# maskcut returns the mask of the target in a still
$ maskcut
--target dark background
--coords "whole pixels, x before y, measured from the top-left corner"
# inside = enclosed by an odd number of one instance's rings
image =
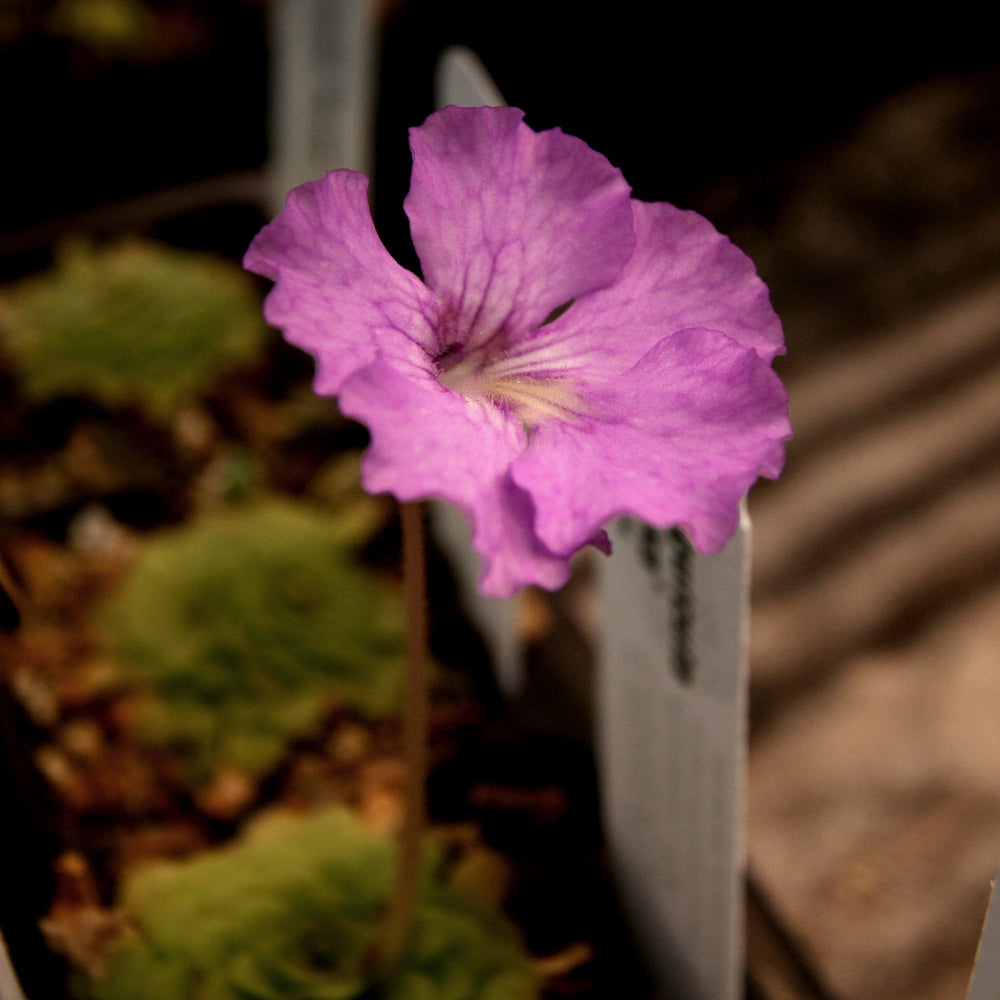
[[[525,109],[534,128],[558,126],[585,139],[622,169],[639,197],[711,209],[717,226],[748,211],[764,217],[789,178],[788,164],[838,136],[874,101],[915,81],[986,66],[997,60],[993,34],[959,7],[937,5],[924,14],[814,6],[792,15],[749,5],[617,3],[585,12],[582,5],[523,0],[481,5],[456,0],[398,0],[384,5],[377,145],[377,219],[393,252],[413,265],[400,206],[410,172],[405,130],[433,110],[433,66],[447,44],[466,43],[481,56],[509,102]],[[135,51],[102,52],[51,30],[53,3],[8,3],[0,7],[0,94],[4,95],[0,209],[0,278],[43,264],[48,246],[64,227],[108,225],[77,213],[163,189],[265,165],[267,154],[267,3],[231,0],[147,3],[156,21],[151,40]],[[259,221],[234,212],[231,197],[186,228],[175,218],[165,234],[180,242],[213,243],[235,255]],[[720,198],[720,178],[740,178],[734,193]]]

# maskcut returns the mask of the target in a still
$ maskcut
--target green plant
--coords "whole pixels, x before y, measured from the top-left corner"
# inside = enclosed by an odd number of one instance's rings
[[[238,843],[191,861],[162,863],[138,872],[124,887],[121,903],[138,931],[109,952],[107,974],[84,983],[81,991],[91,1000],[399,1000],[526,1000],[537,995],[537,976],[512,927],[498,913],[480,908],[444,883],[440,864],[426,865],[412,940],[395,972],[376,984],[367,973],[365,959],[392,881],[396,846],[391,839],[368,831],[346,809],[336,808],[303,819],[280,813],[259,820]]]
[[[86,394],[108,406],[137,405],[160,419],[171,417],[181,406],[206,390],[225,367],[257,357],[263,345],[266,328],[261,319],[259,296],[251,279],[237,265],[213,256],[185,251],[146,241],[134,239],[99,247],[76,241],[63,247],[52,270],[7,288],[0,298],[0,331],[29,396],[39,401],[65,394]]]
[[[395,587],[358,563],[354,552],[372,530],[371,507],[355,505],[334,516],[300,504],[277,500],[221,512],[153,539],[99,617],[100,634],[118,664],[120,682],[146,692],[140,717],[142,737],[152,745],[174,748],[185,757],[191,782],[200,785],[223,763],[260,777],[276,765],[293,740],[313,734],[337,699],[375,716],[398,708],[403,640],[401,599]]]

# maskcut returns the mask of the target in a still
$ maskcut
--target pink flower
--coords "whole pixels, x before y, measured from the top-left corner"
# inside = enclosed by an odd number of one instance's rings
[[[363,486],[372,493],[390,492],[402,501],[436,497],[452,502],[466,514],[483,567],[480,589],[489,596],[507,596],[527,583],[555,589],[567,581],[571,556],[589,542],[608,549],[602,524],[626,512],[659,527],[679,525],[702,553],[720,550],[736,527],[739,501],[759,475],[776,477],[783,465],[783,441],[790,435],[786,395],[769,363],[783,348],[781,327],[750,261],[698,214],[634,200],[621,173],[583,142],[556,129],[535,133],[515,108],[448,108],[410,131],[414,170],[405,206],[425,280],[396,264],[377,238],[366,199],[367,179],[354,171],[334,171],[291,192],[282,213],[255,237],[244,266],[277,282],[265,302],[265,318],[316,359],[315,391],[338,396],[342,412],[366,424],[372,437],[363,465]]]

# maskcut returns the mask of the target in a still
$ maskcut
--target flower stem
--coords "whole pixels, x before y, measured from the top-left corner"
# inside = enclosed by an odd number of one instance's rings
[[[418,902],[421,864],[421,848],[426,819],[426,774],[427,770],[429,701],[427,666],[427,630],[426,556],[424,544],[422,506],[415,502],[401,505],[404,592],[406,624],[406,661],[402,742],[402,749],[405,766],[405,782],[402,823],[399,835],[399,856],[395,884],[383,925],[376,941],[372,961],[377,974],[385,976],[398,964],[407,946]]]

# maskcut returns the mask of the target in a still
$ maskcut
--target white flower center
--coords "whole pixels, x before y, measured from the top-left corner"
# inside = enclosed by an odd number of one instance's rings
[[[485,351],[474,351],[440,374],[442,384],[468,398],[482,400],[513,413],[528,430],[549,419],[572,421],[578,420],[583,410],[583,402],[573,382],[569,378],[546,375],[537,375],[525,370],[523,364],[505,362],[502,357],[494,359],[488,357]]]

